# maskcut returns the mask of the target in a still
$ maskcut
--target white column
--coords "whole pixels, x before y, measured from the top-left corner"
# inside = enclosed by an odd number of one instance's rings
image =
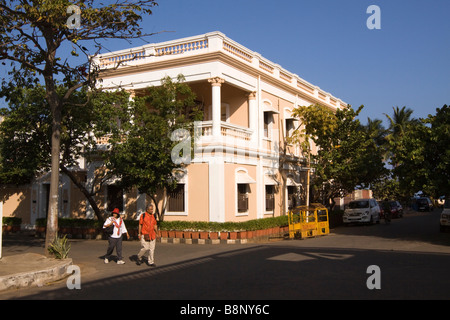
[[[225,222],[225,182],[224,163],[223,158],[215,158],[210,160],[209,165],[209,222]]]
[[[223,82],[224,84],[224,80],[218,77],[208,79],[212,86],[212,132],[213,138],[220,138],[221,134],[221,86]]]
[[[253,132],[251,138],[251,142],[252,144],[256,142],[257,142],[258,132],[258,124],[257,126],[258,120],[258,112],[257,107],[256,92],[251,92],[248,97],[248,107],[249,115],[248,113],[249,119],[249,128],[254,131]]]

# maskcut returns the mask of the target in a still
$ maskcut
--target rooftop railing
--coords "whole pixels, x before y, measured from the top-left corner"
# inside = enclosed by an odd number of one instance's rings
[[[142,65],[158,61],[176,59],[182,56],[197,55],[220,51],[263,72],[267,75],[281,81],[287,85],[330,106],[337,108],[345,107],[346,103],[327,92],[301,78],[297,75],[286,70],[280,66],[264,58],[259,54],[248,49],[219,32],[206,33],[207,34],[160,43],[145,45],[141,47],[134,48],[103,54],[96,58],[95,62],[101,69],[120,68]]]

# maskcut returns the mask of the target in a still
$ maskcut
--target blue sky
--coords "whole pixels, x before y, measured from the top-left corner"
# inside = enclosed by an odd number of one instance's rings
[[[144,17],[142,24],[145,33],[168,31],[148,38],[149,42],[159,42],[197,35],[213,31],[220,31],[230,38],[277,64],[357,108],[361,105],[365,106],[360,115],[361,123],[367,123],[367,117],[383,120],[388,125],[384,112],[392,116],[392,108],[405,106],[412,109],[414,118],[426,117],[445,104],[450,104],[450,0],[444,0],[295,0],[270,1],[266,0],[156,0],[159,4],[153,11],[152,15]],[[369,5],[377,5],[381,11],[381,30],[368,30],[366,23],[371,14],[366,12]],[[125,41],[109,41],[104,43],[109,50],[117,50],[145,44],[142,40],[134,40],[132,45]],[[6,76],[6,70],[0,70],[0,76]]]
[[[388,125],[384,113],[392,115],[394,106],[411,108],[416,118],[434,114],[436,108],[450,103],[450,0],[415,1],[411,0],[321,0],[307,1],[229,0],[225,1],[207,0],[159,0],[159,6],[153,9],[153,15],[144,18],[144,32],[174,31],[150,37],[149,42],[159,42],[216,31],[220,31],[230,38],[330,93],[355,107],[365,106],[360,116],[361,122],[366,123],[367,117],[381,119]],[[370,5],[377,5],[381,11],[381,29],[368,30],[366,22],[371,15],[365,12]],[[106,45],[112,50],[128,48],[129,44],[123,41]],[[135,41],[133,45],[143,45],[143,41]]]

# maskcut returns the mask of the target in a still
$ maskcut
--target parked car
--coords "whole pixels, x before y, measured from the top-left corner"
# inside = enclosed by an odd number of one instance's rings
[[[381,216],[384,217],[384,213],[388,211],[391,215],[391,218],[399,218],[403,217],[403,208],[399,202],[398,201],[394,201],[390,200],[392,201],[382,201],[379,203]]]
[[[450,227],[450,200],[448,197],[445,201],[443,210],[442,210],[440,218],[440,231],[442,232],[447,231]]]
[[[418,211],[428,211],[430,212],[434,210],[433,204],[431,200],[427,197],[421,197],[416,200]]]
[[[445,196],[440,196],[442,197],[439,197],[436,201],[438,207],[443,208],[444,206],[445,200]]]
[[[344,224],[355,223],[380,223],[380,207],[375,199],[360,199],[358,200],[354,200],[350,202],[344,211],[343,220]]]

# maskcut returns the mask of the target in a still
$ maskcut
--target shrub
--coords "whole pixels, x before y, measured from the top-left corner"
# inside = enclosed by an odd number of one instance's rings
[[[69,243],[68,245],[67,237],[65,235],[63,238],[59,238],[57,235],[53,242],[49,245],[48,249],[49,253],[54,255],[56,259],[63,259],[67,258],[71,247]]]
[[[159,226],[161,230],[180,230],[203,231],[242,231],[249,230],[249,231],[261,229],[267,229],[269,228],[288,225],[288,216],[280,216],[278,217],[273,217],[260,219],[256,219],[243,222],[226,222],[222,223],[216,222],[187,221],[160,221]]]
[[[3,217],[2,220],[2,224],[8,226],[19,226],[21,225],[22,219],[18,217]]]

